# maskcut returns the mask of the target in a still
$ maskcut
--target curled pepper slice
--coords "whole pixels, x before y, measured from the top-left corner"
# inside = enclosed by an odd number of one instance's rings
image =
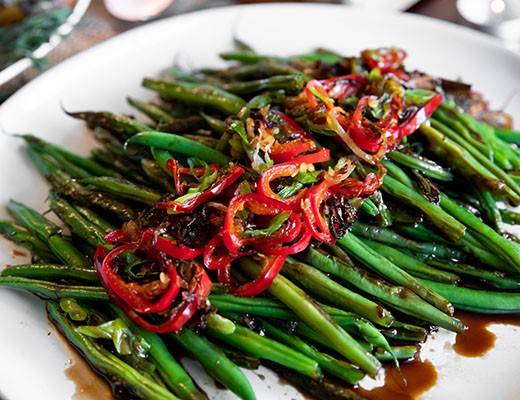
[[[184,265],[180,268],[189,268],[189,281],[184,281],[182,295],[180,296],[181,289],[180,278],[171,260],[165,260],[171,283],[170,289],[156,302],[152,302],[140,291],[138,286],[129,286],[117,273],[115,262],[117,256],[127,251],[135,250],[136,244],[124,244],[107,253],[104,247],[98,245],[94,258],[94,264],[102,285],[111,299],[127,314],[129,318],[149,331],[158,333],[177,332],[190,320],[199,309],[207,308],[207,300],[212,284],[203,267],[196,260],[183,261]],[[153,315],[155,319],[150,319],[147,315]],[[155,323],[157,319],[163,322]]]
[[[222,193],[225,189],[231,185],[245,172],[244,168],[234,164],[231,164],[228,172],[218,176],[208,189],[206,189],[194,194],[190,198],[183,201],[172,200],[158,203],[156,205],[157,208],[170,210],[177,213],[185,213],[194,211],[199,206],[205,203],[212,198]]]
[[[231,253],[239,254],[249,246],[255,247],[260,246],[264,247],[291,242],[297,237],[301,229],[301,221],[299,216],[287,205],[279,201],[274,200],[257,193],[237,195],[231,200],[224,221],[224,225],[222,233],[222,238],[225,245]],[[286,219],[277,226],[270,225],[274,218],[285,212]]]

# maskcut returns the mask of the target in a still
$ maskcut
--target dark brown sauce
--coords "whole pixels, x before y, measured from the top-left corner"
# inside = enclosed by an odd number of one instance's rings
[[[71,400],[104,400],[113,398],[110,388],[104,379],[97,375],[76,351],[71,349],[71,364],[65,371],[65,376],[75,384],[75,392]]]
[[[54,329],[53,333],[57,335],[62,341],[69,351],[71,356],[67,367],[64,372],[65,376],[75,384],[75,392],[72,397],[72,400],[107,400],[114,399],[111,389],[106,380],[93,371],[89,365],[79,353],[68,342],[58,330]],[[51,324],[53,328],[55,327]]]
[[[361,388],[355,389],[359,394],[370,400],[413,400],[434,386],[437,381],[438,376],[434,366],[429,360],[424,361],[416,361],[408,363],[404,363],[400,365],[401,374],[394,365],[389,365],[385,367],[385,382],[383,386],[368,390]]]
[[[468,328],[465,332],[457,334],[456,340],[453,349],[460,355],[467,357],[480,357],[484,355],[494,347],[496,336],[486,328],[492,324],[502,324],[520,326],[520,315],[487,315],[457,312],[456,317],[460,319]]]
[[[12,258],[21,257],[27,257],[28,255],[27,253],[20,250],[14,249],[12,251],[11,249],[11,254]]]

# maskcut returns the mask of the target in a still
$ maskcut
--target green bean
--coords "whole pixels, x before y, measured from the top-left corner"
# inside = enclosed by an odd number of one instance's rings
[[[116,229],[116,227],[98,214],[89,208],[78,204],[74,204],[73,206],[75,210],[91,223],[97,226],[102,232],[107,233]]]
[[[52,194],[48,197],[51,208],[66,225],[70,227],[71,232],[94,247],[101,244],[105,243],[104,238],[104,232],[85,218],[70,205],[65,199]]]
[[[67,112],[67,114],[75,118],[85,120],[90,128],[103,128],[109,131],[117,134],[120,139],[124,140],[139,132],[152,130],[148,125],[141,123],[130,117],[107,112],[94,112],[87,111],[83,112]]]
[[[77,166],[90,174],[100,176],[119,176],[116,172],[111,169],[104,167],[90,158],[80,156],[59,146],[45,141],[32,135],[27,134],[22,136],[23,138],[29,145],[34,146],[52,157],[56,158],[58,162],[61,160],[66,160]]]
[[[431,127],[424,124],[419,129],[422,134],[427,137],[431,149],[438,157],[449,161],[452,167],[468,179],[472,180],[477,178],[479,184],[490,190],[495,191],[503,192],[513,204],[520,204],[520,186],[505,172],[494,164],[485,156],[477,150],[471,150],[462,147],[447,137],[437,130],[440,126],[434,119]]]
[[[198,115],[189,115],[191,116],[173,118],[169,121],[161,124],[157,127],[163,132],[174,133],[180,133],[185,134],[186,132],[195,131],[201,129],[208,128],[205,120],[202,116]]]
[[[348,253],[354,258],[361,262],[366,266],[394,284],[400,285],[410,290],[426,301],[449,315],[453,315],[453,307],[448,301],[425,287],[416,279],[406,272],[401,269],[385,257],[364,244],[362,241],[350,233],[338,240],[338,244]]]
[[[501,209],[499,210],[504,221],[506,223],[514,225],[520,225],[520,213],[507,209]]]
[[[14,218],[25,226],[32,233],[39,236],[40,239],[46,241],[55,255],[66,264],[73,265],[88,265],[90,261],[68,241],[60,235],[60,228],[36,211],[19,202],[12,200],[7,204],[7,209]]]
[[[421,195],[414,190],[401,183],[392,177],[388,175],[386,175],[380,189],[403,202],[419,209],[426,214],[430,221],[434,225],[449,238],[456,241],[462,238],[465,232],[465,226],[450,215],[443,211],[440,207],[429,202]]]
[[[434,119],[444,125],[444,129],[442,131],[447,134],[450,138],[469,151],[474,153],[479,152],[493,162],[500,168],[505,169],[511,169],[512,165],[504,154],[500,150],[490,138],[484,138],[480,135],[480,141],[473,137],[463,122],[456,119],[456,113],[451,112],[452,116],[448,115],[444,109],[438,108],[434,114]]]
[[[218,163],[221,165],[225,165],[231,160],[228,156],[216,150],[192,140],[186,138],[178,135],[160,132],[141,132],[129,139],[126,143],[129,144],[139,144],[151,147],[156,147],[165,150],[201,159],[209,163]]]
[[[93,340],[78,332],[74,326],[61,311],[56,303],[52,302],[47,302],[47,311],[50,319],[67,339],[88,361],[91,366],[105,376],[110,377],[115,383],[127,385],[138,395],[150,400],[177,400],[178,398],[156,382],[152,378],[140,373],[135,369],[128,365],[107,350],[95,344]]]
[[[319,271],[301,262],[298,262],[288,257],[281,272],[291,280],[301,285],[328,303],[345,310],[353,312],[379,325],[386,326],[390,326],[394,320],[393,316],[386,310],[376,303],[352,291],[337,283]]]
[[[475,278],[493,287],[504,290],[516,290],[520,289],[520,278],[509,276],[501,271],[492,271],[476,267],[475,266],[449,260],[431,259],[426,262],[430,265],[449,271],[455,272],[461,275]]]
[[[149,356],[153,359],[154,363],[158,368],[159,374],[169,388],[178,396],[184,400],[202,400],[208,398],[198,390],[190,376],[171,354],[166,345],[159,335],[149,332],[145,329],[130,320],[124,312],[117,306],[111,305],[110,310],[128,326],[130,330],[140,336],[150,345],[149,350]]]
[[[171,193],[175,191],[173,180],[164,171],[155,160],[144,158],[141,161],[141,167],[147,178],[157,187],[161,189]]]
[[[200,114],[204,119],[209,127],[212,131],[219,134],[223,134],[224,133],[225,125],[224,121],[221,120],[205,113],[201,112]]]
[[[267,289],[269,293],[280,300],[295,312],[301,320],[322,335],[324,339],[330,342],[334,349],[371,376],[375,376],[381,365],[372,355],[365,350],[345,331],[341,328],[300,289],[282,276],[278,275]],[[249,275],[253,276],[257,276],[260,271],[260,267],[252,261],[246,258],[239,259],[241,268]]]
[[[364,243],[377,252],[413,276],[419,278],[427,279],[439,282],[455,284],[460,280],[460,277],[455,274],[435,269],[425,263],[406,254],[393,247],[388,246],[378,242],[369,240],[363,240]]]
[[[453,174],[449,171],[431,160],[427,159],[417,156],[406,154],[400,151],[395,150],[386,154],[389,159],[405,166],[416,169],[422,172],[426,175],[434,179],[442,181],[449,181],[453,180]]]
[[[24,227],[13,222],[5,220],[0,220],[0,233],[9,240],[30,250],[32,254],[37,256],[38,258],[50,261],[57,261],[58,259],[50,249],[46,243],[36,235],[30,232]]]
[[[168,82],[152,79],[145,78],[143,81],[143,86],[156,92],[163,96],[173,100],[177,100],[197,105],[208,106],[223,112],[228,115],[233,115],[238,113],[245,105],[245,101],[241,98],[217,87],[208,84],[204,84],[189,82]]]
[[[494,128],[494,132],[497,137],[504,141],[508,143],[520,143],[520,132],[515,130],[500,128]]]
[[[89,190],[95,190],[108,193],[126,200],[130,200],[149,205],[157,202],[161,196],[158,192],[144,186],[136,184],[124,179],[108,177],[88,177],[79,181]]]
[[[307,262],[324,272],[338,277],[343,280],[398,310],[403,312],[418,319],[439,325],[453,331],[459,332],[464,330],[464,325],[457,320],[442,312],[424,301],[413,292],[401,286],[393,286],[383,281],[368,275],[367,272],[351,264],[346,264],[344,260],[340,260],[338,257],[332,256],[316,249],[310,248],[303,257]]]
[[[468,211],[458,205],[446,195],[442,195],[441,203],[441,207],[450,213],[470,228],[477,239],[481,240],[481,243],[501,257],[509,266],[508,270],[520,272],[520,245],[505,238],[486,225],[477,217]]]
[[[161,124],[167,123],[173,120],[173,116],[159,106],[155,104],[148,102],[141,101],[137,99],[128,97],[127,100],[129,104],[147,116],[156,123]]]
[[[55,300],[65,297],[81,300],[85,300],[100,301],[104,302],[109,301],[109,297],[103,287],[99,286],[90,286],[63,284],[35,279],[11,276],[2,276],[0,278],[0,286],[6,286],[15,289],[24,290],[37,295],[46,299]]]
[[[334,358],[329,355],[320,352],[287,330],[281,329],[264,320],[260,320],[262,329],[266,332],[267,335],[282,343],[295,349],[318,362],[319,366],[326,372],[350,384],[355,384],[364,377],[364,373],[350,364]]]
[[[477,312],[485,314],[516,314],[520,313],[520,293],[512,293],[478,290],[423,280],[424,284],[449,299],[454,305],[456,309],[461,310]]]
[[[75,181],[68,175],[62,171],[53,167],[46,159],[44,155],[28,151],[29,156],[40,171],[57,191],[81,204],[86,205],[93,206],[115,215],[122,220],[128,220],[136,218],[135,211],[123,203],[100,192],[90,191],[86,190],[82,185]]]
[[[256,398],[249,382],[241,370],[226,356],[222,350],[212,343],[201,333],[197,333],[185,328],[177,334],[172,333],[167,336],[184,349],[190,355],[200,363],[208,374],[242,399],[247,400],[253,400]]]
[[[93,282],[98,283],[99,279],[97,273],[92,267],[84,266],[75,266],[56,264],[21,264],[7,267],[1,271],[0,276],[5,277],[17,277],[41,280],[60,280],[65,279],[76,280],[84,282]]]
[[[465,260],[469,257],[462,251],[456,248],[449,247],[441,243],[431,242],[421,242],[405,238],[394,231],[363,223],[360,221],[356,221],[351,227],[352,233],[356,235],[364,238],[407,249],[417,252],[420,252],[434,255],[441,258]]]
[[[265,78],[242,82],[235,82],[225,83],[219,86],[228,92],[240,95],[249,95],[271,90],[283,90],[289,94],[295,94],[302,90],[305,83],[304,79],[301,74],[293,74],[289,75],[276,75]]]
[[[209,323],[205,330],[209,335],[227,344],[237,348],[251,355],[256,357],[270,360],[309,376],[313,378],[321,378],[321,371],[317,362],[287,346],[259,334],[237,324],[233,332],[224,333]],[[212,316],[213,320],[217,317]]]

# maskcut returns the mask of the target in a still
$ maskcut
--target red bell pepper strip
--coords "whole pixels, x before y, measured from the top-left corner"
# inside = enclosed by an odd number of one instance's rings
[[[196,194],[191,198],[181,203],[174,200],[167,201],[155,204],[157,208],[171,210],[178,213],[184,213],[191,212],[199,206],[205,203],[212,198],[222,193],[225,189],[236,181],[245,171],[242,167],[232,164],[229,168],[228,172],[218,177],[214,183],[206,190]]]
[[[263,264],[262,269],[258,277],[257,277],[252,281],[231,289],[229,293],[243,297],[252,297],[261,293],[267,289],[279,273],[282,268],[286,258],[285,256],[280,256],[273,255],[269,256],[263,256]]]
[[[270,246],[278,244],[291,242],[297,237],[301,229],[301,221],[298,215],[287,205],[279,201],[274,200],[257,193],[237,195],[231,200],[224,221],[224,225],[222,233],[223,242],[230,252],[237,254],[244,250],[244,246]],[[246,211],[251,215],[262,218],[274,217],[285,211],[289,211],[289,215],[283,226],[275,232],[266,236],[256,237],[248,237],[246,232],[245,221],[239,217],[239,213]],[[254,217],[246,223],[254,223]]]

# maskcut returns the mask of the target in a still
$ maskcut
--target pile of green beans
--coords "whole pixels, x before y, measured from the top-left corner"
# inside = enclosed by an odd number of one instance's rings
[[[5,205],[13,220],[0,220],[0,234],[31,251],[33,263],[6,267],[0,272],[0,285],[33,293],[46,301],[49,318],[95,369],[118,387],[118,391],[143,399],[207,399],[175,356],[183,353],[198,361],[210,376],[244,400],[256,397],[241,368],[256,368],[260,363],[305,377],[298,385],[319,397],[359,398],[350,388],[366,376],[374,377],[385,363],[413,359],[433,326],[461,333],[467,328],[453,315],[458,309],[482,313],[520,313],[520,241],[509,229],[520,217],[508,204],[520,205],[520,152],[511,142],[519,142],[520,133],[480,123],[448,102],[382,162],[388,172],[380,189],[366,200],[348,234],[332,246],[316,243],[288,260],[265,293],[255,298],[241,298],[228,294],[224,285],[214,284],[209,300],[213,307],[200,326],[184,327],[179,333],[153,334],[136,325],[112,302],[99,282],[92,260],[96,245],[107,245],[103,237],[174,189],[165,161],[173,157],[182,161],[190,157],[225,165],[233,158],[233,138],[225,128],[225,118],[268,104],[282,106],[287,97],[299,93],[310,78],[306,69],[316,63],[338,63],[343,57],[323,50],[297,57],[284,58],[264,57],[238,42],[238,52],[223,55],[234,66],[216,70],[206,69],[191,74],[173,67],[167,80],[145,78],[142,85],[159,95],[153,102],[130,98],[128,103],[148,118],[144,121],[106,111],[68,113],[73,117],[85,120],[100,145],[86,158],[29,134],[20,136],[26,145],[27,155],[51,186],[48,207],[67,229],[15,199]],[[237,281],[257,276],[261,266],[244,257],[234,265]],[[326,381],[329,376],[343,382],[345,386]],[[356,171],[366,172],[371,168],[360,164]],[[438,193],[435,202],[424,193]]]

